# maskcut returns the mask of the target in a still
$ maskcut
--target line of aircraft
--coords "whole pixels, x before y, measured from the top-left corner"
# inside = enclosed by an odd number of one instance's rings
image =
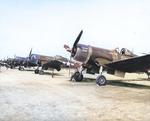
[[[34,72],[36,73],[34,74],[38,74],[42,75],[44,74],[44,70],[48,70],[52,71],[52,78],[54,73],[54,69],[57,69],[55,70],[59,71],[61,70],[61,66],[67,67],[67,63],[69,60],[67,58],[57,55],[54,57],[47,56],[36,54],[32,54],[32,48],[31,50],[28,57],[24,58],[26,57],[21,57],[17,56],[14,58],[9,58],[5,61],[6,65],[6,67],[10,67],[12,69],[16,67],[19,67],[19,70],[22,71],[25,69],[23,68],[33,67],[37,67]]]
[[[74,68],[82,68],[81,70],[77,69],[73,76],[74,79],[79,82],[83,80],[83,76],[82,72],[86,69],[86,73],[90,74],[94,74],[98,73],[99,75],[96,79],[96,83],[100,86],[108,84],[106,78],[103,74],[104,71],[115,76],[121,77],[125,77],[125,72],[132,73],[146,73],[148,76],[148,80],[150,77],[150,72],[149,74],[150,64],[150,54],[146,54],[143,56],[138,56],[129,50],[125,48],[122,48],[120,52],[118,48],[111,50],[95,47],[88,45],[80,44],[78,43],[82,35],[83,31],[84,30],[81,30],[74,43],[72,48],[71,48],[67,45],[63,45],[66,50],[66,51],[70,52],[70,60],[61,56],[57,56],[53,57],[40,55],[36,54],[32,54],[32,48],[31,50],[28,57],[26,58],[22,57],[18,57],[18,56],[13,59],[7,59],[7,64],[11,67],[9,68],[14,68],[15,66],[19,66],[19,70],[24,70],[24,67],[33,67],[37,66],[37,69],[35,69],[35,74],[39,74],[43,75],[44,73],[43,69],[44,70],[50,70],[53,72],[55,68],[58,71],[62,70],[61,69],[61,65],[67,66],[66,64],[67,62],[71,62],[71,58],[72,58],[77,62],[77,66],[75,62],[74,64]],[[53,78],[53,74],[52,72],[52,76]]]

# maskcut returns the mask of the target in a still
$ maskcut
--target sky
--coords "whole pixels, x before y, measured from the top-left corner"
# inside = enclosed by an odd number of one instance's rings
[[[71,47],[73,44],[80,31],[83,30],[83,33],[79,43],[107,49],[111,50],[117,47],[121,50],[123,47],[128,49],[132,51],[136,54],[141,55],[141,53],[150,53],[150,48],[148,44],[150,43],[150,6],[150,0],[0,0],[0,59],[14,58],[12,57],[17,56],[27,57],[32,47],[32,53],[50,56],[60,55],[69,59],[70,54],[62,47],[66,44]]]

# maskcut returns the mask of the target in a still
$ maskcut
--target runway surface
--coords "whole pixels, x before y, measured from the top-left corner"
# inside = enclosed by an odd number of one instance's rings
[[[25,71],[20,71],[17,69],[10,69],[6,70],[3,66],[0,75],[0,121],[150,121],[150,81],[146,80],[147,77],[144,75],[138,75],[134,74],[126,77],[122,82],[121,78],[117,78],[112,76],[106,75],[109,83],[105,86],[96,86],[95,82],[69,82],[68,70],[63,69],[63,70],[55,74],[53,79],[48,71],[47,71],[45,75],[39,75],[34,73],[33,69],[25,69]],[[95,76],[85,75],[89,77],[93,78]]]

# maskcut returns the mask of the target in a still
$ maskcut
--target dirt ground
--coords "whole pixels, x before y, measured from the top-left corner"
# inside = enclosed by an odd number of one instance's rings
[[[146,75],[128,74],[125,79],[119,78],[113,76],[105,75],[108,80],[108,85],[104,86],[96,86],[95,82],[70,82],[69,79],[68,70],[63,70],[55,74],[53,79],[47,71],[45,75],[34,74],[33,69],[25,69],[25,71],[20,71],[17,69],[10,69],[6,70],[6,68],[2,67],[0,75],[0,121],[150,121],[150,81],[148,81]],[[94,78],[92,75],[85,75]]]

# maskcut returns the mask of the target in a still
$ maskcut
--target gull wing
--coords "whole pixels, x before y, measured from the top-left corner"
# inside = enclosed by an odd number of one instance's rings
[[[110,63],[104,64],[109,68],[113,68],[111,69],[118,70],[124,72],[130,72],[128,73],[135,72],[144,72],[148,70],[149,68],[150,70],[150,55],[148,54],[149,55],[139,56],[123,60],[112,62],[108,62]]]

